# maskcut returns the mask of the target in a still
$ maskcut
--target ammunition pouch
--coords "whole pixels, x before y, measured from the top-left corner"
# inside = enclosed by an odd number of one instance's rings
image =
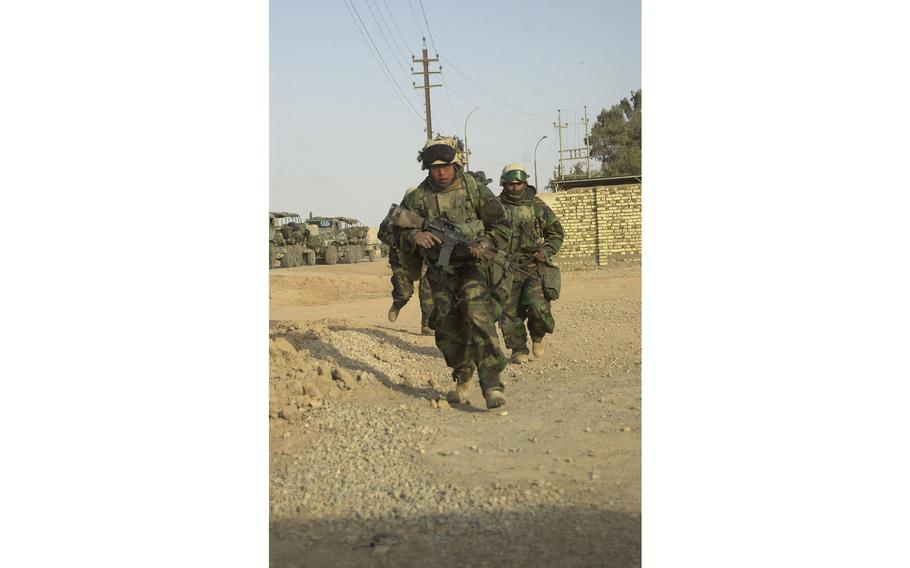
[[[504,270],[501,264],[491,262],[486,264],[489,277],[490,292],[492,296],[500,306],[504,306],[510,297],[514,279],[514,270]]]
[[[560,294],[561,286],[560,268],[547,261],[546,265],[538,263],[537,268],[542,284],[543,293],[546,300],[551,301],[558,299]]]

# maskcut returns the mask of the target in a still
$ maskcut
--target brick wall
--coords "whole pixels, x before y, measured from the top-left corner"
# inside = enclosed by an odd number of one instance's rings
[[[553,193],[539,193],[538,197],[545,201],[558,215],[565,230],[565,241],[559,253],[553,259],[560,267],[581,269],[607,265],[611,261],[641,258],[641,184],[623,185],[579,188]]]

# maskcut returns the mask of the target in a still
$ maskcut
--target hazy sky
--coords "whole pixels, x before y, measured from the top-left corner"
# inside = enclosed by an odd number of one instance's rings
[[[422,75],[411,76],[412,56],[421,57],[421,38],[425,36],[430,58],[438,54],[442,73],[431,75],[431,83],[444,85],[431,89],[433,131],[465,138],[465,121],[476,106],[467,123],[467,143],[472,152],[470,169],[485,171],[498,188],[498,174],[507,162],[523,162],[533,178],[533,150],[540,137],[546,135],[536,151],[539,186],[545,186],[553,170],[559,145],[555,123],[558,109],[562,109],[564,147],[582,147],[584,105],[592,125],[598,113],[641,87],[641,0],[490,1],[386,0],[342,0],[318,2],[271,0],[270,13],[270,210],[357,217],[376,226],[391,203],[399,201],[406,188],[424,179],[415,155],[425,141],[423,90],[414,90],[412,81],[422,84]]]

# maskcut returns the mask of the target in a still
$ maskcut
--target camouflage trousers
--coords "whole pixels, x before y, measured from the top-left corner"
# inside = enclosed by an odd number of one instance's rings
[[[522,274],[515,272],[510,294],[508,299],[503,306],[503,316],[500,322],[505,345],[514,352],[528,354],[527,335],[525,328],[525,320],[527,320],[527,330],[530,334],[533,341],[539,341],[548,333],[552,333],[555,328],[555,321],[551,312],[550,302],[545,299],[540,277],[528,277]],[[535,272],[535,267],[531,265],[529,272]]]
[[[435,308],[435,340],[456,382],[463,383],[469,380],[476,366],[481,387],[484,393],[493,390],[505,390],[500,380],[500,373],[505,368],[506,362],[495,326],[498,308],[489,291],[489,275],[476,263],[470,262],[461,265],[442,267],[432,265],[427,269]]]
[[[402,306],[410,300],[414,292],[414,286],[413,275],[400,264],[397,249],[390,249],[389,260],[392,271],[391,281],[392,287],[392,300]],[[431,288],[427,275],[426,267],[422,269],[423,275],[419,278],[418,291],[422,316],[422,326],[431,326],[430,320],[433,308],[433,302]]]

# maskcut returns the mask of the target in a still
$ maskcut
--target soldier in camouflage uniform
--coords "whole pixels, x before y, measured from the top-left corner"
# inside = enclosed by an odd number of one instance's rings
[[[530,277],[515,271],[510,293],[503,307],[503,316],[500,322],[505,344],[512,352],[511,361],[520,364],[528,361],[527,334],[525,328],[525,319],[531,336],[533,352],[536,358],[544,355],[543,336],[555,330],[555,322],[550,309],[550,302],[544,295],[540,273],[540,265],[548,263],[551,257],[559,251],[564,239],[564,231],[557,216],[536,194],[536,188],[527,184],[528,174],[521,164],[508,164],[503,169],[500,181],[503,189],[499,196],[511,228],[511,238],[507,250],[515,256],[520,266],[538,277]]]
[[[421,309],[421,332],[425,335],[433,335],[431,319],[433,304],[431,289],[428,279],[425,264],[422,259],[418,266],[406,266],[402,265],[400,254],[393,238],[389,220],[385,218],[379,228],[378,238],[390,247],[389,252],[389,262],[392,272],[391,280],[393,301],[388,313],[388,320],[392,322],[396,321],[400,310],[408,303],[414,292],[414,282],[419,280],[418,293]],[[409,193],[416,188],[409,188],[405,194]]]
[[[476,183],[475,177],[464,174],[458,139],[438,138],[427,142],[418,157],[423,169],[429,169],[429,176],[414,190],[404,197],[401,207],[413,211],[430,221],[444,216],[475,242],[468,251],[456,247],[447,266],[441,267],[436,264],[439,254],[439,239],[429,232],[410,228],[395,227],[395,243],[402,258],[402,264],[409,264],[404,258],[416,255],[426,259],[435,310],[435,340],[452,372],[456,387],[445,395],[451,403],[466,402],[475,366],[487,408],[495,408],[506,404],[500,374],[506,364],[495,326],[500,308],[490,294],[491,263],[481,259],[492,249],[507,246],[510,235],[508,227],[501,218],[484,223],[481,219],[481,207],[496,198],[487,186]]]
[[[389,259],[392,270],[391,280],[393,289],[392,294],[393,302],[388,313],[388,320],[392,322],[396,321],[399,313],[403,306],[407,304],[414,292],[414,281],[408,271],[401,265],[399,253],[397,248],[390,248]],[[433,302],[431,288],[428,279],[426,266],[424,263],[421,275],[418,280],[418,295],[421,311],[421,334],[426,335],[434,335],[433,326],[431,319],[433,308]]]

